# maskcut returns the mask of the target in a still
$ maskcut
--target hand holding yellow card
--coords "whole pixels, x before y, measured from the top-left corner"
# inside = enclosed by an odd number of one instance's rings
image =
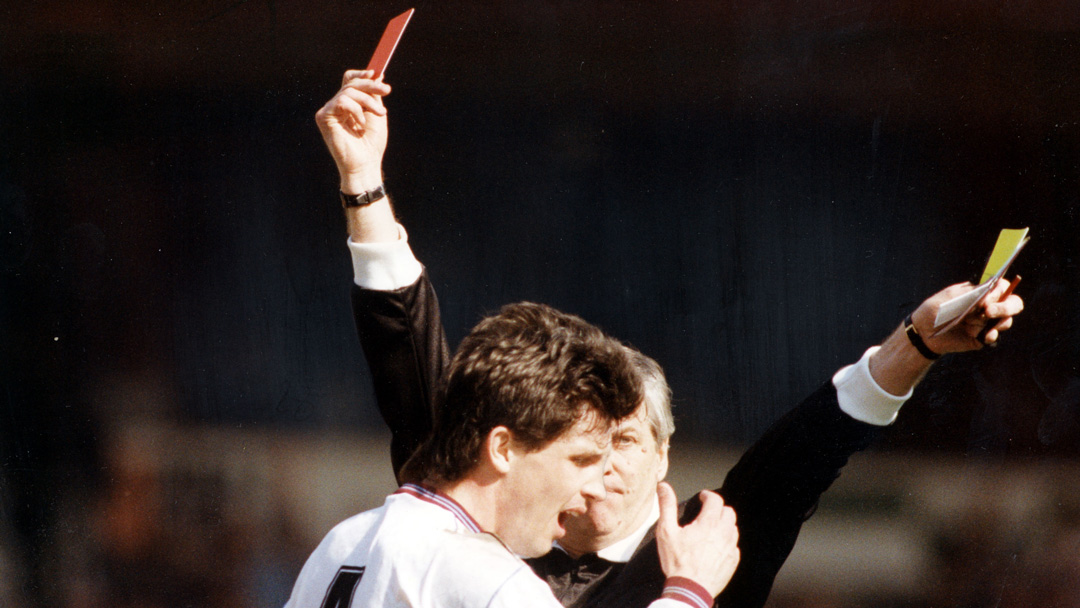
[[[939,308],[935,323],[934,335],[946,332],[958,323],[982,301],[985,296],[1005,273],[1022,249],[1030,239],[1028,227],[1020,229],[1003,229],[999,234],[996,244],[980,277],[979,287],[945,303]]]

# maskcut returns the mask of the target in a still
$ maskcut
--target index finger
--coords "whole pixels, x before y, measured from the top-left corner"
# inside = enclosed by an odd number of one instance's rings
[[[999,279],[993,290],[984,298],[983,310],[987,317],[994,318],[1018,313],[1019,309],[1013,310],[1018,303],[1022,309],[1022,303],[1018,302],[1019,298],[1011,295],[1021,279],[1021,275],[1016,275],[1011,282]]]
[[[348,81],[342,86],[341,91],[351,89],[355,89],[373,95],[383,96],[388,95],[391,91],[391,87],[380,80],[373,80],[362,78],[355,78]]]
[[[1020,313],[1024,309],[1023,300],[1017,295],[1014,294],[1009,296],[1002,301],[987,305],[986,310],[986,314],[988,318],[995,319],[1012,316]]]
[[[702,508],[698,517],[703,518],[710,517],[713,511],[719,511],[723,509],[725,504],[721,496],[714,492],[707,490],[702,490],[699,494],[699,498],[702,504]]]
[[[370,79],[375,75],[373,70],[354,70],[347,70],[343,76],[342,87],[344,87],[350,81],[357,78],[365,78]]]

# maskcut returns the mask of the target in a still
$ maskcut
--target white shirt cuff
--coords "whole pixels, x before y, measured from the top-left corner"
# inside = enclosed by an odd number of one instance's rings
[[[382,291],[390,291],[406,287],[416,282],[423,270],[422,266],[415,257],[408,244],[408,238],[404,227],[398,224],[399,240],[392,242],[368,243],[357,243],[348,238],[347,244],[351,254],[355,284],[363,288]]]
[[[912,390],[899,397],[891,394],[880,387],[872,377],[869,367],[869,359],[880,347],[875,346],[868,349],[857,363],[842,368],[833,377],[832,381],[836,389],[840,409],[856,420],[878,426],[885,426],[894,422],[902,405],[912,396]]]

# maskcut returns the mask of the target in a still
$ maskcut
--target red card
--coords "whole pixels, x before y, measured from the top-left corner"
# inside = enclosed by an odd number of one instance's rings
[[[375,71],[373,79],[382,77],[393,53],[415,9],[410,9],[394,18],[389,22],[366,69]]]

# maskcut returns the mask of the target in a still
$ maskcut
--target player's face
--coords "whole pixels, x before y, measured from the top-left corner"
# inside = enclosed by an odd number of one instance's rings
[[[624,538],[641,526],[650,515],[656,500],[656,485],[665,477],[668,466],[668,444],[658,445],[648,421],[646,406],[642,404],[633,415],[620,423],[613,434],[613,450],[604,478],[606,495],[602,500],[590,499],[586,514],[574,514],[565,519],[567,534],[559,543],[572,553],[594,552]]]
[[[597,424],[593,415],[587,415],[564,434],[542,449],[534,451],[517,450],[507,481],[508,492],[497,533],[510,549],[522,557],[531,557],[545,554],[550,550],[553,541],[562,537],[566,532],[562,522],[568,515],[584,515],[587,502],[604,499],[603,475],[610,452],[612,428],[606,424]]]

